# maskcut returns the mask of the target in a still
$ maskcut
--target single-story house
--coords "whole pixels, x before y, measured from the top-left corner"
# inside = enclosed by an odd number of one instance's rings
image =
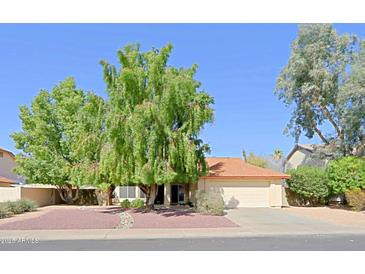
[[[14,184],[16,182],[8,178],[1,176],[0,177],[0,187],[11,187],[13,183]]]
[[[13,185],[13,184],[22,183],[24,182],[24,179],[20,176],[17,175],[12,171],[16,164],[15,161],[15,155],[11,152],[5,149],[1,148],[0,149],[0,187],[9,187]]]
[[[246,163],[242,158],[212,157],[208,157],[206,160],[209,167],[209,173],[205,176],[201,177],[197,183],[183,184],[178,183],[159,185],[155,204],[162,204],[166,206],[186,203],[194,201],[196,190],[221,192],[226,208],[245,207],[281,207],[283,204],[283,191],[282,184],[285,179],[290,177],[286,174]],[[120,186],[115,189],[115,196],[120,200],[128,199],[145,198],[144,193],[136,186]]]

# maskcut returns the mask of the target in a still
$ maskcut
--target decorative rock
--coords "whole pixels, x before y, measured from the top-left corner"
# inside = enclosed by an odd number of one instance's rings
[[[117,228],[118,229],[128,229],[132,227],[134,223],[134,220],[132,216],[126,212],[121,212],[120,214],[119,212],[120,219],[120,223]]]

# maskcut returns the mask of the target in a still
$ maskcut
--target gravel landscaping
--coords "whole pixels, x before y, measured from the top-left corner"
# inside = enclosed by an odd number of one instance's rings
[[[12,217],[9,222],[0,224],[0,230],[51,230],[74,229],[110,229],[117,228],[120,224],[120,216],[111,210],[102,208],[71,207],[62,206],[58,208],[57,207],[42,215],[22,220],[16,220],[16,217]]]
[[[41,212],[20,218],[18,216],[12,217],[5,221],[0,222],[0,230],[56,230],[79,229],[135,229],[142,228],[146,229],[161,228],[205,228],[236,227],[239,226],[223,216],[211,216],[198,214],[189,209],[164,209],[148,212],[138,209],[123,210],[119,207],[65,206],[42,207]]]
[[[154,211],[148,212],[144,212],[140,210],[129,210],[128,213],[134,218],[134,223],[132,229],[145,228],[214,228],[235,227],[239,227],[235,223],[223,216],[218,216],[202,215],[194,212],[190,210],[166,209]]]

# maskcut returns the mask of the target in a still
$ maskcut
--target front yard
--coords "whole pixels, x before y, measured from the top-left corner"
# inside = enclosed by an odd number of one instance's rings
[[[41,208],[37,212],[33,212],[0,220],[0,230],[53,230],[76,229],[137,229],[142,228],[146,229],[161,228],[211,228],[238,227],[235,223],[223,216],[211,216],[198,214],[186,209],[167,209],[148,212],[147,213],[136,209],[124,210],[119,207],[73,206],[49,206]]]

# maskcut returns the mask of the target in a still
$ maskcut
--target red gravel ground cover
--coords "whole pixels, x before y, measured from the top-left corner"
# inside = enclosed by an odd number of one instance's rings
[[[120,218],[119,213],[123,211],[118,207],[111,207],[107,208],[99,207],[66,207],[53,208],[49,209],[44,214],[25,219],[16,220],[0,224],[0,230],[53,230],[76,229],[110,229],[117,228],[120,223]],[[212,216],[202,215],[195,213],[190,210],[180,209],[161,209],[156,211],[146,212],[139,210],[129,210],[127,211],[133,218],[135,222],[131,229],[145,228],[143,229],[158,228],[213,228],[236,227],[239,226],[223,216]]]
[[[141,228],[212,228],[235,227],[239,226],[223,216],[215,216],[201,215],[190,211],[168,210],[153,211],[147,213],[140,211],[132,210],[127,211],[134,219],[134,224],[132,229]]]
[[[77,229],[112,229],[117,227],[120,222],[120,218],[118,214],[108,209],[84,208],[68,208],[66,209],[55,209],[40,216],[24,220],[22,220],[6,223],[0,225],[0,230],[42,230]]]

